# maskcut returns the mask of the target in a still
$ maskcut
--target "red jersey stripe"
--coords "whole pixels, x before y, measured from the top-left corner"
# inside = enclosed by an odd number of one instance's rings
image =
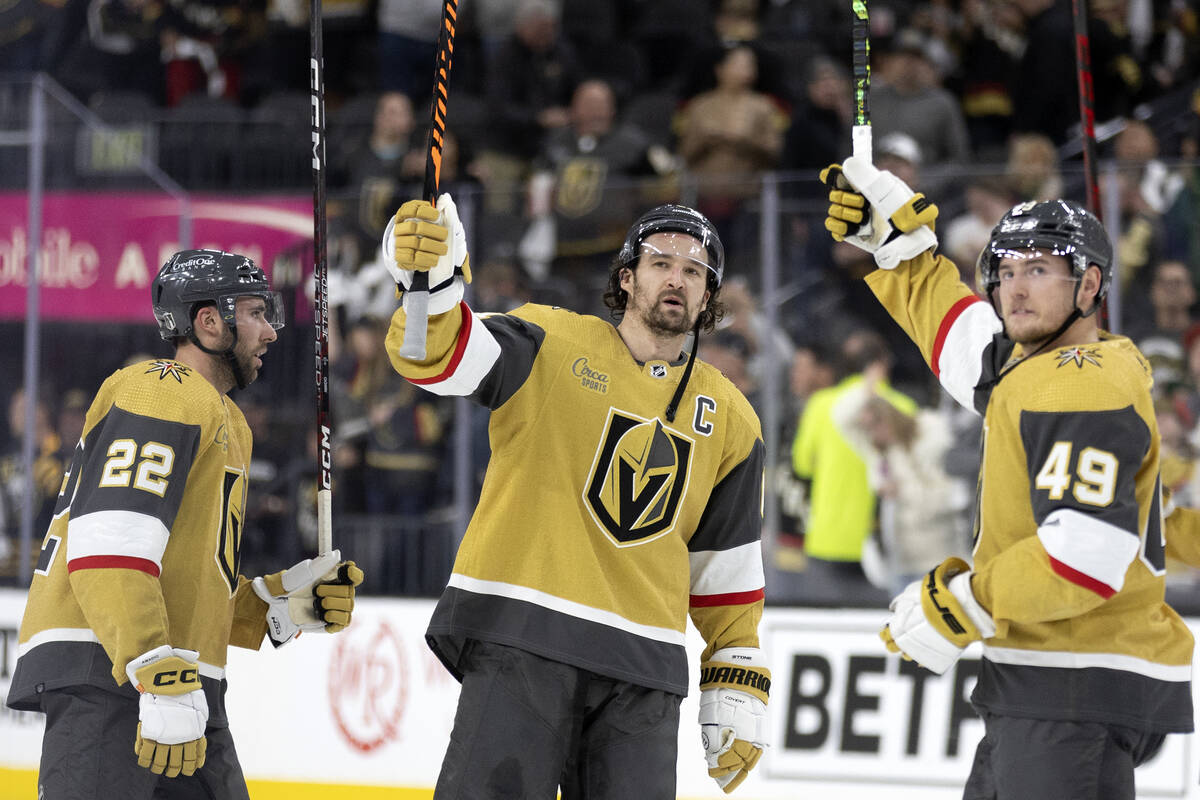
[[[137,557],[109,555],[97,555],[95,556],[86,556],[73,559],[68,562],[68,569],[69,573],[84,569],[114,568],[133,569],[145,572],[154,577],[159,577],[161,571],[156,563],[150,560]]]
[[[1117,592],[1111,586],[1075,569],[1053,557],[1049,557],[1050,563],[1054,572],[1068,581],[1088,590],[1092,591],[1106,599],[1110,598]]]
[[[750,604],[764,599],[764,589],[759,589],[750,591],[723,594],[703,595],[690,595],[689,603],[691,607],[708,607]]]
[[[459,306],[462,322],[455,349],[447,366],[442,372],[437,375],[426,378],[408,378],[409,382],[416,385],[425,385],[434,384],[444,381],[454,374],[462,358],[469,340],[473,321],[473,316],[465,302],[460,302]]]
[[[937,332],[933,346],[930,366],[936,378],[940,376],[939,362],[942,349],[950,330],[954,323],[967,307],[976,302],[980,302],[980,298],[973,296],[967,296],[962,298],[953,305],[942,319]]]

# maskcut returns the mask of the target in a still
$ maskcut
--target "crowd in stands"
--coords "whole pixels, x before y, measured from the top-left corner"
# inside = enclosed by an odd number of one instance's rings
[[[729,254],[726,323],[700,350],[758,405],[768,372],[786,375],[778,465],[772,483],[780,503],[779,528],[770,532],[768,591],[777,602],[879,603],[938,555],[969,552],[979,424],[943,398],[921,357],[858,280],[874,267],[868,255],[824,236],[819,168],[848,156],[853,109],[849,3],[821,0],[460,0],[442,180],[469,218],[476,307],[500,312],[532,299],[605,315],[600,299],[610,260],[637,213],[668,199],[693,203],[717,224]],[[333,353],[341,512],[395,518],[426,515],[450,502],[453,405],[413,389],[390,369],[380,343],[395,301],[390,279],[375,258],[380,234],[399,202],[420,192],[440,3],[433,0],[325,0],[323,7],[330,164],[331,288],[338,311]],[[1070,0],[871,0],[872,114],[876,161],[940,204],[939,245],[974,286],[976,257],[1001,215],[1016,202],[1062,196],[1084,199]],[[44,69],[103,117],[136,95],[135,113],[160,123],[164,168],[173,126],[194,129],[184,162],[194,164],[201,144],[257,149],[201,172],[173,172],[189,189],[306,189],[308,98],[308,4],[299,0],[20,0],[0,37],[0,71]],[[1168,484],[1179,501],[1200,505],[1200,171],[1200,11],[1191,0],[1091,0],[1089,34],[1100,157],[1115,168],[1117,217],[1106,220],[1118,249],[1120,302],[1108,324],[1135,339],[1154,365]],[[305,452],[291,438],[257,434],[265,467],[256,524],[287,540],[286,529],[305,530]],[[781,180],[784,293],[764,298],[759,277],[759,198],[767,174]],[[69,405],[47,403],[39,465],[70,439]],[[471,412],[474,473],[486,462],[486,414]],[[269,401],[247,398],[249,419],[269,428]],[[10,414],[6,479],[24,422]],[[262,172],[264,158],[280,153],[290,167]],[[13,498],[0,492],[8,531],[13,531]]]

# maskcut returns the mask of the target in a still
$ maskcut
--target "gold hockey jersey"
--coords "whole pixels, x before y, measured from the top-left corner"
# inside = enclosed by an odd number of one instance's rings
[[[398,357],[406,314],[397,310],[386,344],[396,369],[414,383],[436,393],[467,395],[491,409],[489,436],[492,452],[480,499],[427,632],[429,643],[453,674],[466,638],[499,642],[617,679],[686,695],[685,625],[689,614],[707,643],[706,657],[720,647],[757,646],[764,587],[760,540],[764,448],[758,420],[749,403],[717,370],[698,360],[673,423],[664,413],[684,369],[683,364],[635,361],[612,323],[555,308],[527,304],[506,315],[477,316],[465,305],[430,319],[428,362],[414,363]]]
[[[972,589],[997,622],[997,636],[984,641],[982,668],[972,700],[995,713],[1042,718],[1115,723],[1153,732],[1192,731],[1191,670],[1193,639],[1186,625],[1164,599],[1165,547],[1159,472],[1159,441],[1148,364],[1129,340],[1102,332],[1100,342],[1051,350],[1027,358],[1006,336],[996,312],[961,283],[954,263],[927,252],[891,271],[875,270],[866,280],[883,305],[914,340],[946,390],[962,404],[985,416]]]
[[[162,644],[198,651],[202,678],[218,726],[225,719],[218,697],[229,643],[257,649],[265,634],[265,606],[238,572],[251,443],[250,429],[236,405],[193,369],[172,360],[152,360],[121,369],[105,381],[87,412],[84,430],[62,484],[54,517],[41,548],[19,634],[19,655],[9,694],[10,706],[37,709],[39,692],[79,684],[132,693],[124,670],[128,661]]]

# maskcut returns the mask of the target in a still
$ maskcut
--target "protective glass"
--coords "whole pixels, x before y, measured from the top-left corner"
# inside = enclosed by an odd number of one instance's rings
[[[685,258],[705,268],[720,280],[720,274],[709,262],[709,249],[705,242],[689,234],[673,232],[659,232],[652,234],[640,244],[639,255],[667,255]]]

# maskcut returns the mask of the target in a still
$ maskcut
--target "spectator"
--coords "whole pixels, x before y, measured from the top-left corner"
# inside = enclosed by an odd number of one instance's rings
[[[1018,200],[1039,201],[1061,196],[1063,189],[1063,183],[1060,171],[1057,151],[1052,140],[1044,134],[1032,132],[1016,133],[1009,139],[1007,164],[1005,173],[1018,195]]]
[[[160,35],[164,12],[163,3],[158,0],[90,0],[86,5],[86,32],[67,46],[58,77],[74,93],[86,97],[96,92],[116,89],[141,92],[159,104],[166,101],[166,74],[162,64]],[[20,25],[14,25],[12,30],[19,30]]]
[[[345,383],[346,432],[360,436],[363,455],[364,502],[366,513],[419,516],[434,508],[439,500],[438,480],[449,417],[447,401],[420,391],[403,379],[391,368],[384,345],[387,327],[383,320],[363,317],[353,325],[347,335],[347,353],[337,372]]]
[[[675,160],[662,146],[653,145],[635,125],[617,123],[616,97],[609,83],[595,79],[582,82],[574,91],[569,110],[570,125],[550,132],[534,164],[535,173],[530,182],[531,208],[535,228],[545,226],[540,235],[553,237],[543,248],[542,255],[553,255],[553,275],[573,283],[601,287],[605,280],[607,263],[623,240],[628,220],[636,211],[642,191],[632,182],[638,178],[669,174],[675,167]],[[543,268],[526,266],[531,275],[541,277]]]
[[[1132,296],[1126,308],[1134,313],[1126,313],[1127,323],[1122,332],[1132,339],[1149,361],[1155,378],[1154,393],[1161,397],[1183,379],[1186,367],[1186,358],[1183,346],[1183,337],[1194,322],[1192,310],[1197,298],[1196,289],[1186,265],[1179,261],[1165,260],[1154,265],[1151,269],[1149,290],[1136,304]]]
[[[1192,97],[1193,108],[1182,124],[1183,130],[1179,140],[1179,156],[1186,161],[1180,166],[1181,188],[1164,214],[1164,222],[1167,237],[1165,245],[1169,257],[1179,259],[1190,265],[1194,281],[1200,281],[1200,226],[1195,225],[1195,220],[1200,217],[1200,170],[1195,166],[1200,155],[1200,84]]]
[[[54,426],[54,415],[48,392],[42,392],[35,402],[35,413],[32,427],[34,439],[34,457],[32,478],[33,498],[33,529],[37,537],[50,523],[66,463],[60,458],[62,445]],[[0,455],[0,490],[6,497],[0,505],[7,507],[8,517],[4,522],[4,534],[14,541],[19,533],[27,487],[26,476],[23,471],[23,441],[30,424],[26,416],[26,395],[23,387],[18,387],[10,397],[8,411],[10,442],[9,449]]]
[[[1066,0],[1013,0],[1012,5],[1021,13],[1025,35],[1025,45],[1013,82],[1013,131],[1019,133],[1033,132],[1047,136],[1055,146],[1066,141],[1069,129],[1079,123],[1079,106],[1076,81],[1070,80],[1054,80],[1050,76],[1074,75],[1076,71],[1074,48],[1063,43],[1075,41],[1070,2]]]
[[[709,3],[697,3],[692,0],[656,0],[652,2],[636,2],[629,34],[640,52],[646,55],[646,86],[674,95],[685,96],[697,72],[703,71],[702,57],[713,50],[717,41],[713,25],[712,10]],[[681,24],[681,20],[687,20],[687,24]]]
[[[844,157],[849,148],[853,111],[851,84],[845,69],[829,57],[818,55],[813,57],[808,65],[803,97],[793,110],[785,137],[780,166],[786,170],[815,170]],[[803,187],[813,186],[812,181],[803,181]]]
[[[576,53],[582,74],[602,80],[611,87],[622,105],[646,84],[644,58],[641,50],[622,32],[622,0],[562,0],[562,31]]]
[[[861,565],[863,544],[876,528],[876,499],[868,481],[866,465],[833,423],[833,409],[841,396],[865,380],[865,373],[875,376],[877,392],[902,411],[910,415],[916,412],[916,402],[888,386],[886,377],[891,365],[891,353],[884,339],[872,331],[859,330],[846,338],[841,350],[839,381],[835,386],[815,392],[805,406],[792,447],[793,470],[797,477],[809,484],[809,504],[804,541],[805,567],[799,574],[784,573],[779,576],[781,599],[826,604],[886,604],[888,596],[868,581]]]
[[[1063,45],[1075,39],[1071,7],[1069,0],[1014,0],[1014,6],[1020,10],[1025,22],[1026,42],[1014,83],[1014,131],[1047,134],[1057,146],[1079,133],[1079,112],[1077,82],[1070,80],[1055,80],[1050,77],[1076,73],[1074,48]],[[1093,4],[1088,26],[1096,120],[1106,120],[1130,114],[1142,84],[1141,68],[1132,55],[1128,34],[1120,17],[1124,3],[1105,1]]]
[[[903,179],[912,187],[917,187],[921,182],[920,168],[923,161],[923,152],[918,142],[910,135],[901,131],[895,131],[884,135],[875,142],[873,148],[874,163],[881,169],[887,169]]]
[[[760,408],[759,385],[749,368],[749,360],[753,352],[752,345],[740,334],[727,328],[719,331],[705,341],[705,360],[719,371],[749,400],[756,411]]]
[[[398,91],[388,91],[381,94],[376,104],[371,131],[364,140],[352,145],[351,149],[335,158],[331,183],[336,186],[343,186],[353,190],[357,208],[356,219],[363,246],[372,248],[387,223],[393,200],[403,185],[408,190],[423,179],[425,164],[424,148],[415,145],[415,123],[412,103],[406,94]]]
[[[427,107],[432,93],[430,76],[436,59],[438,38],[441,27],[442,4],[425,0],[380,0],[377,13],[378,33],[378,87],[386,92],[399,92],[405,94],[413,104]]]
[[[1113,141],[1113,154],[1120,167],[1118,174],[1120,218],[1116,227],[1117,256],[1122,290],[1128,293],[1146,278],[1138,276],[1147,268],[1164,257],[1166,234],[1162,215],[1166,195],[1176,193],[1182,181],[1170,175],[1158,160],[1158,140],[1147,124],[1129,120]]]
[[[975,260],[990,238],[990,232],[1003,216],[1016,202],[1017,198],[1009,182],[1002,177],[992,176],[980,176],[967,183],[965,195],[966,210],[947,224],[943,238],[943,248],[946,256],[959,265],[962,281],[976,290]]]
[[[944,461],[953,439],[949,421],[938,411],[920,408],[913,413],[901,410],[877,391],[877,383],[883,376],[880,363],[870,366],[863,379],[838,397],[830,410],[834,425],[866,465],[869,486],[878,499],[878,528],[864,543],[862,559],[864,570],[874,585],[894,595],[926,571],[930,563],[951,555],[967,558],[970,548],[965,515],[971,491],[946,473]]]
[[[789,336],[779,327],[772,327],[761,309],[761,304],[755,295],[746,277],[738,275],[729,279],[723,288],[723,298],[726,308],[726,315],[722,321],[722,329],[737,333],[747,343],[746,368],[754,381],[761,384],[768,370],[778,369],[779,365],[791,363],[794,346]]]
[[[557,7],[548,0],[523,0],[517,7],[513,31],[488,62],[485,85],[488,112],[492,123],[486,148],[504,157],[509,169],[504,177],[514,177],[524,171],[528,161],[535,156],[546,133],[569,125],[570,117],[568,107],[573,89],[578,81],[577,59],[573,49],[561,35]]]
[[[1017,8],[1006,0],[966,0],[961,7],[962,28],[959,37],[960,68],[958,90],[970,141],[976,155],[986,160],[994,156],[1002,159],[1011,133],[1014,110],[1014,89],[1011,85],[1024,44],[1021,34],[1022,19]]]
[[[741,201],[758,192],[758,173],[774,166],[781,152],[786,118],[772,98],[753,89],[758,77],[757,57],[750,46],[739,44],[726,49],[714,66],[716,87],[693,97],[685,103],[676,120],[679,151],[691,173],[699,179],[699,207],[719,228],[731,221]]]
[[[956,98],[941,85],[941,78],[930,56],[931,43],[925,35],[915,29],[900,30],[885,51],[878,70],[878,80],[873,82],[870,100],[873,126],[876,137],[881,138],[894,131],[906,132],[917,142],[926,161],[933,164],[966,163],[970,156],[970,144],[961,108]]]

